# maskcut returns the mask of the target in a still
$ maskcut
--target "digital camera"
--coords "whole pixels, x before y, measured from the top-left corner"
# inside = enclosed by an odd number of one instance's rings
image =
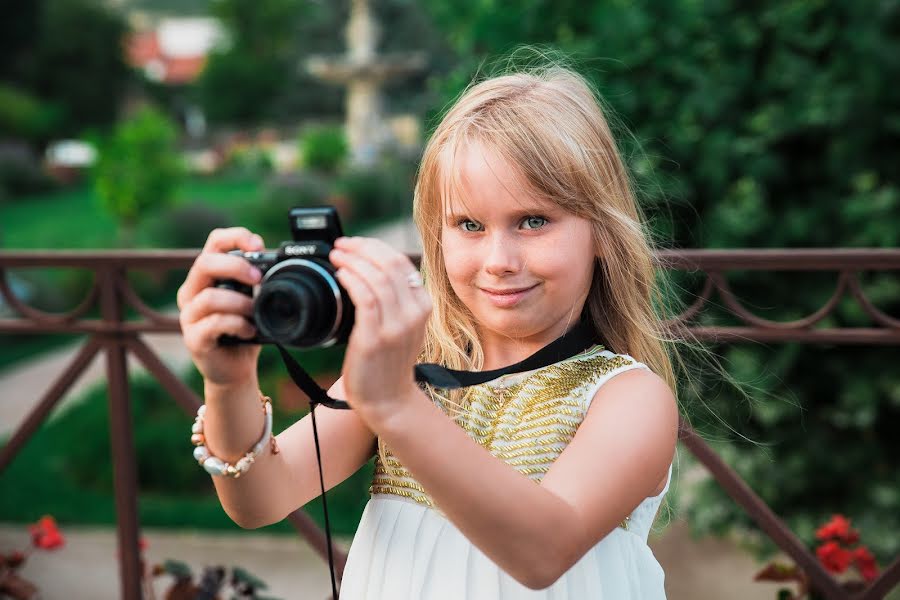
[[[354,323],[354,308],[347,292],[337,281],[334,267],[328,257],[335,239],[343,235],[337,212],[333,206],[292,208],[288,214],[293,241],[282,242],[276,251],[245,252],[236,249],[229,253],[243,258],[261,270],[262,277],[254,298],[254,288],[234,280],[216,280],[215,287],[235,290],[253,298],[252,321],[257,329],[257,335],[250,340],[227,335],[220,336],[218,343],[224,346],[243,343],[272,344],[308,349],[346,343]]]

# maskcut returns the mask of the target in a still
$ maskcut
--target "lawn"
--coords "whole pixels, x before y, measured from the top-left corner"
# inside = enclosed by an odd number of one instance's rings
[[[31,196],[0,205],[0,249],[82,249],[115,247],[117,227],[115,221],[102,209],[90,183],[44,195]],[[196,177],[186,180],[180,191],[175,203],[202,203],[232,211],[245,203],[260,201],[263,185],[259,180],[243,179],[204,178]],[[152,218],[139,224],[137,238],[138,246],[153,247],[153,240],[148,238],[145,226]]]

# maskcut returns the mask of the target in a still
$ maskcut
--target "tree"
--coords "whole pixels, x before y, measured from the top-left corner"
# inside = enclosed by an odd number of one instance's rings
[[[295,41],[296,30],[304,13],[304,5],[298,0],[222,0],[213,6],[213,11],[228,33],[229,45],[212,53],[200,81],[200,95],[210,120],[224,122],[248,122],[269,116],[271,105],[284,90],[285,82],[291,72],[297,69]]]
[[[96,0],[40,0],[34,3],[40,5],[39,29],[32,45],[33,57],[25,83],[27,87],[40,97],[62,107],[65,117],[55,134],[59,136],[79,134],[86,129],[94,127],[105,128],[114,123],[126,92],[131,73],[123,58],[123,42],[128,29],[122,16],[108,9]]]
[[[140,217],[147,213],[149,209],[163,206],[172,202],[184,171],[176,147],[177,130],[173,123],[163,114],[152,108],[145,107],[118,125],[111,136],[101,144],[98,161],[95,170],[95,186],[102,206],[113,215],[120,225],[120,240],[124,246],[133,245],[135,227]]]

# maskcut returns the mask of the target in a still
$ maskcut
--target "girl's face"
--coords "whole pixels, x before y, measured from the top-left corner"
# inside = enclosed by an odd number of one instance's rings
[[[523,184],[519,172],[496,153],[481,145],[471,144],[461,150],[458,162],[464,199],[450,199],[445,203],[442,230],[442,250],[446,270],[453,290],[475,317],[486,350],[499,348],[490,341],[508,338],[532,342],[535,350],[563,334],[579,317],[590,287],[596,257],[590,221],[567,212],[550,201],[535,197]]]

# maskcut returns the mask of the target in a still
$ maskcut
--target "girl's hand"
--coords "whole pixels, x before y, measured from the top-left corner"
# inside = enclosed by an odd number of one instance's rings
[[[330,258],[337,270],[337,277],[355,305],[355,323],[348,342],[342,373],[347,402],[373,430],[386,418],[400,408],[411,392],[419,391],[414,379],[413,368],[424,344],[425,327],[432,310],[431,299],[423,287],[410,286],[410,277],[418,274],[413,264],[406,256],[380,240],[360,237],[343,237],[336,240]]]
[[[233,279],[245,284],[254,285],[260,281],[261,275],[258,269],[242,258],[225,254],[229,250],[258,251],[264,249],[263,239],[243,227],[237,228],[217,229],[211,232],[201,253],[195,261],[177,294],[177,304],[180,310],[179,319],[184,340],[196,366],[208,383],[221,386],[244,384],[256,377],[257,361],[261,346],[252,343],[220,348],[216,341],[221,334],[228,334],[243,338],[252,338],[257,330],[247,319],[252,313],[252,299],[237,291],[212,287],[215,279]]]

